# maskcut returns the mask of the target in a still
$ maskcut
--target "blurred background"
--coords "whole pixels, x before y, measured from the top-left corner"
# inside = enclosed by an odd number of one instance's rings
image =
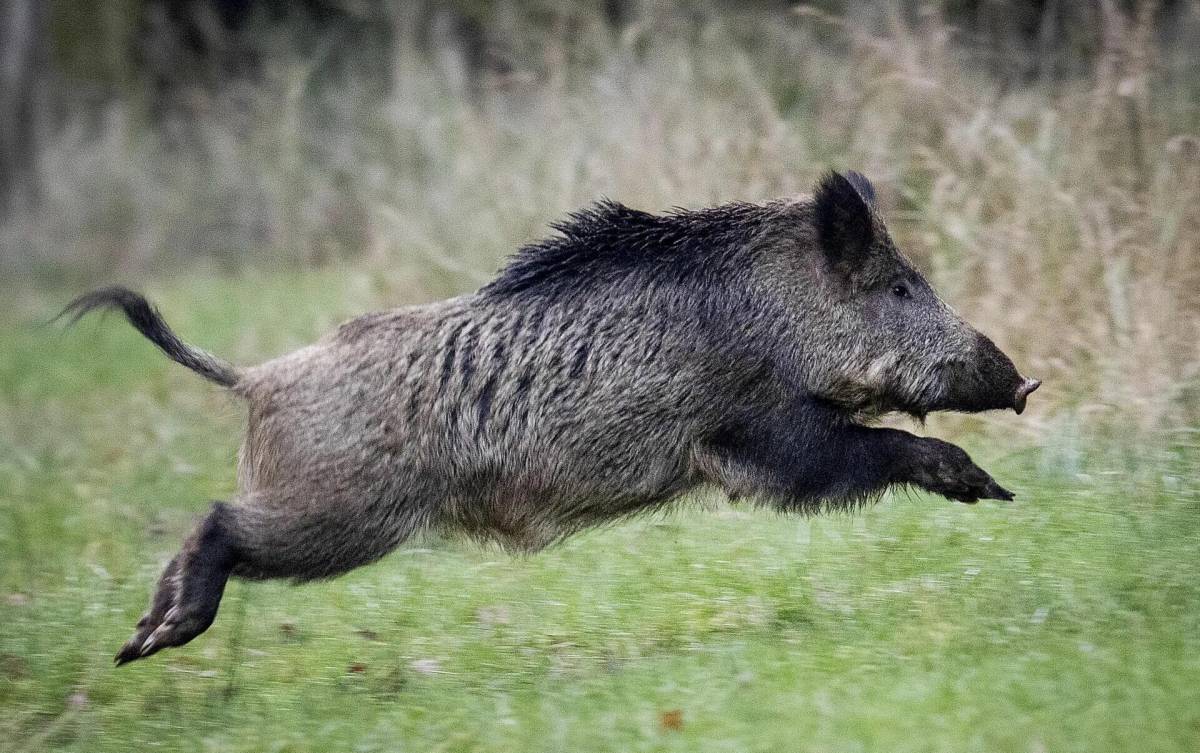
[[[801,739],[819,750],[1194,750],[1200,748],[1200,92],[1200,3],[1195,0],[945,0],[930,2],[575,0],[378,1],[366,0],[0,0],[0,709],[0,750],[145,748],[230,750],[792,750]],[[958,506],[903,493],[856,515],[787,520],[721,504],[587,534],[531,559],[452,541],[409,550],[327,585],[233,584],[216,626],[191,646],[114,673],[108,666],[164,563],[209,500],[230,495],[243,408],[164,359],[123,323],[90,319],[68,334],[40,326],[78,292],[110,282],[145,290],[183,337],[239,363],[254,363],[308,343],[351,315],[471,291],[563,214],[605,196],[648,211],[802,194],[828,168],[861,170],[875,182],[892,234],[951,304],[1010,353],[1023,371],[1046,381],[1024,415],[932,416],[925,432],[957,440],[1019,496],[1016,505]]]
[[[604,195],[647,210],[776,197],[805,191],[826,167],[859,168],[879,185],[893,231],[954,304],[993,333],[1048,384],[1038,400],[1093,412],[1128,410],[1141,427],[1191,425],[1198,415],[1200,362],[1200,6],[1195,2],[952,1],[899,4],[750,2],[676,4],[651,0],[397,3],[362,0],[118,0],[102,3],[6,0],[0,25],[3,72],[0,114],[0,272],[10,279],[87,284],[200,269],[235,275],[243,269],[353,265],[378,271],[396,302],[460,292],[480,284],[519,244],[545,235],[547,222]]]

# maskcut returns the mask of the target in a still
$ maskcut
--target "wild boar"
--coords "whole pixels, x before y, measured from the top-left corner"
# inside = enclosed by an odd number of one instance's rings
[[[187,642],[210,627],[228,577],[324,579],[379,559],[421,529],[452,529],[533,551],[583,528],[663,506],[703,485],[783,510],[803,512],[860,504],[894,485],[912,485],[961,502],[1012,497],[956,445],[870,424],[887,412],[1021,410],[1039,381],[1022,377],[1006,355],[948,308],[888,236],[871,184],[860,174],[830,172],[808,197],[652,215],[606,200],[556,225],[557,236],[523,248],[483,289],[450,300],[361,316],[311,346],[254,367],[237,367],[181,341],[143,297],[122,288],[103,289],[78,298],[63,311],[76,319],[95,308],[114,307],[169,357],[243,398],[250,408],[235,501],[217,502],[166,567],[148,610],[116,657],[118,665]]]

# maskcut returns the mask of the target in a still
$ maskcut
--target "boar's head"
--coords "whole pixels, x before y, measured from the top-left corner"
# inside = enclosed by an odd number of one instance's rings
[[[796,323],[793,354],[813,394],[866,417],[898,410],[921,417],[932,411],[979,411],[1010,408],[1022,413],[1028,396],[1041,382],[1021,376],[1012,362],[991,340],[968,324],[940,299],[923,275],[898,251],[874,205],[875,191],[868,180],[855,172],[827,174],[818,184],[810,201],[794,202],[785,206],[786,220],[802,230],[787,246],[799,251],[799,258],[794,254],[775,255],[773,293],[783,295]],[[779,251],[778,234],[771,243]]]

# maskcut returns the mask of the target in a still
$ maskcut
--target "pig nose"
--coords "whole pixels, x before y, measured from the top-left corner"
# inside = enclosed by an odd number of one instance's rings
[[[1025,410],[1028,395],[1037,390],[1041,384],[1040,380],[1028,378],[1023,378],[1016,391],[1013,404],[1014,411],[1019,415]]]

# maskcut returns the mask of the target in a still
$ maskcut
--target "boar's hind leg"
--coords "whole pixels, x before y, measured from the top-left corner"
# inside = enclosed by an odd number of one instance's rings
[[[149,611],[139,620],[134,634],[117,655],[118,664],[149,656],[164,648],[183,645],[205,631],[214,620],[229,575],[252,579],[287,578],[302,581],[334,576],[382,557],[406,539],[424,520],[415,507],[388,503],[385,494],[349,497],[328,496],[316,501],[296,492],[254,492],[233,505],[216,503],[162,574]]]
[[[233,576],[251,579],[287,578],[299,582],[332,577],[377,560],[393,550],[427,520],[419,504],[381,492],[365,493],[360,490],[324,494],[315,499],[301,493],[280,491],[254,492],[243,503],[233,508],[237,513],[237,539],[238,557],[233,567]]]
[[[114,659],[118,665],[153,654],[166,647],[182,645],[207,629],[215,618],[220,600],[235,559],[235,551],[229,524],[231,507],[219,501],[188,538],[180,552],[166,567],[160,579],[149,610],[138,622],[134,633]]]

